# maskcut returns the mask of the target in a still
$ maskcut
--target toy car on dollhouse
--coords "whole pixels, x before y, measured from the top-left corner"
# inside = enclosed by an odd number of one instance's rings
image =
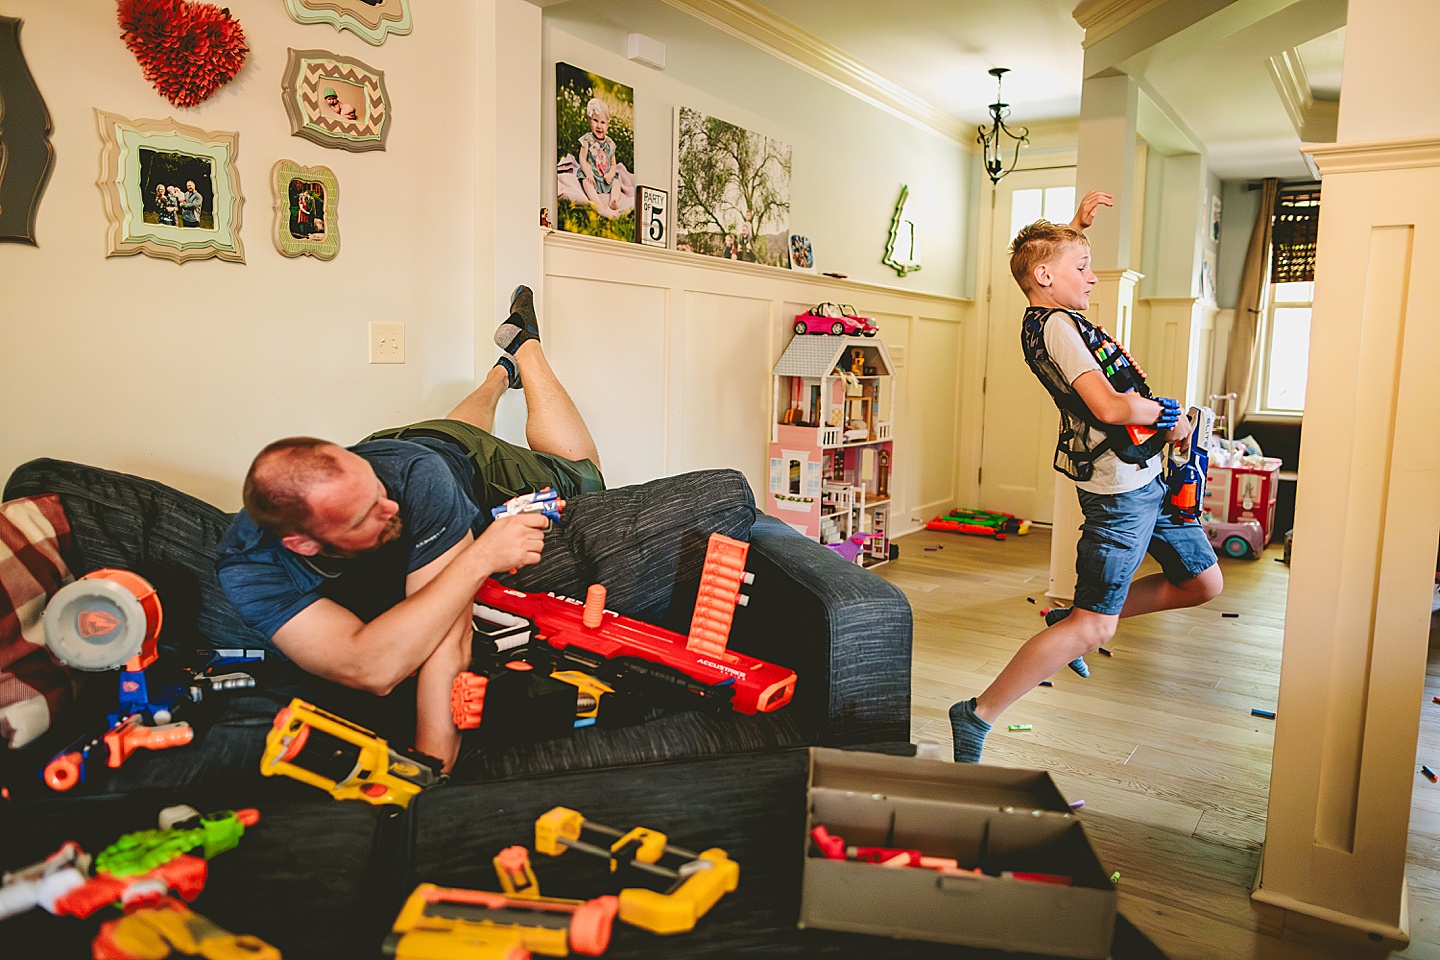
[[[869,318],[858,315],[853,306],[824,302],[797,316],[793,329],[796,334],[807,334],[858,335],[873,338],[878,332],[878,326]]]

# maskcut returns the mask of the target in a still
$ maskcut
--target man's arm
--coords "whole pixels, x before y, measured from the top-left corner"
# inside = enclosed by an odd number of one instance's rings
[[[407,577],[407,592],[414,577],[424,584],[396,605],[367,624],[335,602],[323,599],[311,604],[277,630],[272,639],[282,652],[308,673],[357,689],[383,696],[423,664],[452,630],[483,580],[497,572],[538,562],[548,520],[539,514],[523,514],[494,521],[477,540],[467,534],[454,547]]]

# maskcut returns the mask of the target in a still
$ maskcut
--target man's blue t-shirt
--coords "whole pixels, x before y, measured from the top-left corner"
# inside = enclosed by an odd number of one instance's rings
[[[331,599],[367,623],[405,598],[405,576],[431,562],[462,540],[465,532],[479,532],[491,517],[477,508],[472,490],[474,469],[461,451],[440,441],[377,440],[347,448],[369,462],[391,499],[397,501],[403,528],[400,537],[377,550],[354,558],[305,557],[288,550],[276,537],[259,529],[242,509],[219,543],[216,565],[222,588],[245,621],[268,639],[299,612],[321,598]]]

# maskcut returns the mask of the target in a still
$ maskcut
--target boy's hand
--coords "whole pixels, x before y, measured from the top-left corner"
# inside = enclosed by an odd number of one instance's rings
[[[1161,411],[1157,419],[1149,426],[1158,432],[1169,431],[1176,427],[1178,421],[1185,418],[1181,418],[1179,401],[1171,398],[1155,397],[1153,400],[1161,406]]]
[[[1190,439],[1193,430],[1193,426],[1188,416],[1179,418],[1175,425],[1164,433],[1164,439],[1168,442],[1182,445],[1188,453],[1188,447],[1185,442]]]
[[[1082,199],[1074,218],[1070,224],[1073,228],[1083,231],[1093,224],[1100,205],[1114,207],[1112,194],[1099,191],[1090,191]]]

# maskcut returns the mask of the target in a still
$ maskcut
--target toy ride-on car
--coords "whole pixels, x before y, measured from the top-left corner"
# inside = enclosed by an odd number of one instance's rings
[[[1204,528],[1210,543],[1217,551],[1228,557],[1256,559],[1260,556],[1264,547],[1263,529],[1257,520],[1242,520],[1235,523],[1211,520],[1204,523]]]
[[[878,326],[869,318],[857,315],[853,306],[824,302],[797,316],[793,328],[796,334],[814,333],[818,334],[875,336],[878,332]]]

